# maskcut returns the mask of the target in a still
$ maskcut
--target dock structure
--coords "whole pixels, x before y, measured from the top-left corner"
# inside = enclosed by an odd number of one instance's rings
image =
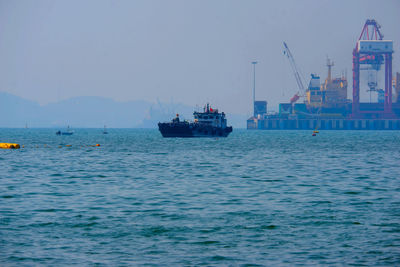
[[[400,73],[392,74],[393,40],[384,40],[378,22],[373,19],[368,19],[365,24],[353,50],[353,87],[351,100],[347,98],[347,89],[348,83],[347,76],[343,73],[338,77],[332,76],[333,61],[327,58],[328,75],[324,82],[321,82],[320,76],[312,73],[309,84],[306,90],[291,52],[284,41],[284,53],[289,59],[298,87],[298,92],[286,103],[279,103],[279,112],[273,113],[268,113],[265,106],[265,110],[259,111],[255,109],[254,115],[247,120],[247,129],[280,130],[310,130],[314,129],[327,130],[400,130]],[[360,92],[364,91],[366,86],[361,87],[362,80],[360,75],[361,71],[368,71],[368,82],[369,102],[361,102]],[[384,71],[384,82],[381,86],[378,82],[378,71]],[[301,104],[300,99],[304,100]]]
[[[272,118],[265,118],[261,119],[255,118],[251,118],[247,120],[247,129],[252,130],[256,129],[265,130],[312,130],[316,129],[323,130],[400,130],[400,119],[319,119],[294,119]]]

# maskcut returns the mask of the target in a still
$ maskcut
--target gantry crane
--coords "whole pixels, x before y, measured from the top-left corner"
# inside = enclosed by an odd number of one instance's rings
[[[299,98],[305,96],[305,89],[304,84],[300,75],[295,61],[293,56],[286,43],[284,42],[283,41],[284,49],[284,53],[288,58],[295,77],[299,90],[290,100],[291,105],[292,104],[296,102]]]
[[[383,40],[383,35],[380,30],[381,26],[373,19],[368,19],[365,23],[360,36],[357,41],[356,46],[353,51],[353,92],[352,115],[353,118],[366,118],[370,117],[389,118],[393,118],[395,116],[392,110],[392,65],[393,41],[389,40]],[[362,70],[361,65],[367,65],[371,66],[371,69],[378,71],[383,63],[385,66],[385,89],[383,93],[384,101],[384,110],[360,110],[360,70]],[[375,80],[371,80],[368,85],[374,90],[377,84]],[[382,95],[382,90],[377,92]]]

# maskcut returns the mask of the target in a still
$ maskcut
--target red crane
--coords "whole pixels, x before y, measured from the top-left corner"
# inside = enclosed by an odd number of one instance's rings
[[[392,65],[393,41],[383,40],[383,35],[380,30],[381,26],[373,19],[368,19],[365,24],[359,37],[356,46],[353,51],[353,92],[352,115],[353,118],[371,117],[390,118],[395,116],[392,111]],[[364,64],[371,65],[373,69],[379,70],[383,62],[385,65],[385,78],[384,109],[383,111],[375,110],[366,110],[360,111],[360,64]]]

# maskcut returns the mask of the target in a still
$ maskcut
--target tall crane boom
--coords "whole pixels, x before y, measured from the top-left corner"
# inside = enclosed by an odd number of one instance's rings
[[[293,103],[297,101],[300,97],[305,95],[305,89],[295,61],[293,56],[290,50],[285,42],[283,42],[284,46],[284,53],[288,58],[295,77],[299,90],[299,92],[294,95],[291,99],[291,103]]]

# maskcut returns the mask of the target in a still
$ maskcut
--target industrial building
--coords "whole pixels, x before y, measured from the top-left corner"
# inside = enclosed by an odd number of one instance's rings
[[[364,26],[353,51],[352,99],[347,99],[347,90],[348,84],[347,77],[343,74],[337,78],[332,76],[333,61],[327,59],[327,78],[322,83],[319,76],[312,73],[306,90],[293,56],[287,44],[284,42],[284,53],[288,58],[298,86],[298,92],[292,97],[288,103],[279,103],[279,113],[267,113],[267,106],[266,101],[254,101],[254,115],[247,120],[247,129],[320,129],[351,130],[355,129],[372,130],[400,130],[400,76],[398,72],[392,78],[392,64],[393,42],[389,40],[384,40],[378,23],[374,20],[367,20]],[[368,78],[367,84],[370,97],[370,103],[360,103],[360,71],[366,71]],[[379,88],[377,76],[380,71],[384,71],[384,88]],[[376,97],[377,101],[372,101],[372,93]],[[299,100],[303,100],[301,104]]]
[[[264,117],[267,113],[267,101],[254,101],[254,117],[260,119]]]

